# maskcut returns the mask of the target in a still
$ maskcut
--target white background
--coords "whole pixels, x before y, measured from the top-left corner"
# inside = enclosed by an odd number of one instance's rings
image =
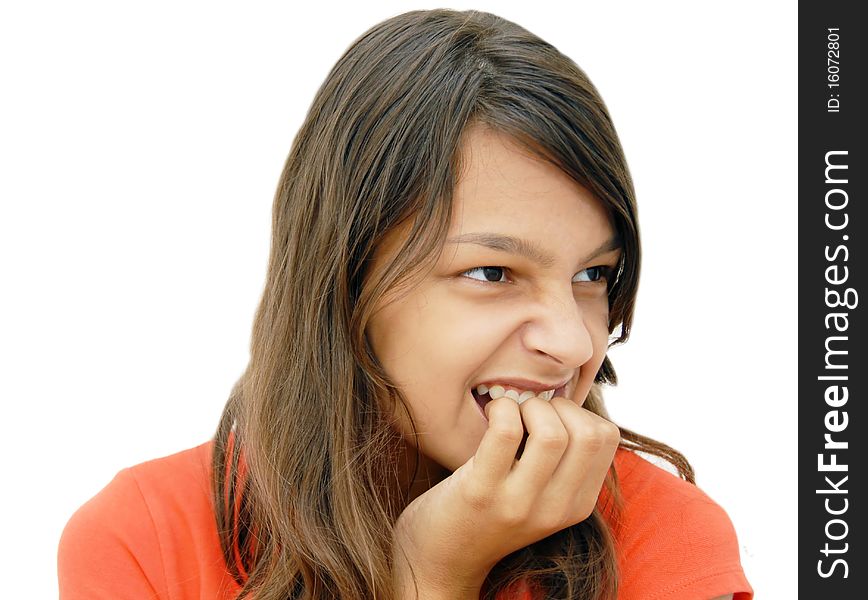
[[[61,529],[74,510],[104,486],[120,468],[197,445],[211,437],[229,390],[246,365],[252,317],[263,286],[269,242],[272,197],[284,159],[318,86],[347,46],[373,24],[409,9],[439,7],[438,3],[378,2],[376,7],[315,2],[300,10],[287,3],[102,2],[4,4],[0,12],[0,282],[0,382],[5,430],[2,439],[5,519],[1,563],[9,568],[4,597],[56,597],[55,552]],[[697,470],[697,483],[728,511],[738,532],[744,568],[759,598],[795,598],[796,252],[796,2],[540,2],[455,2],[449,8],[488,10],[514,21],[555,45],[588,72],[611,111],[635,180],[645,258],[634,328],[629,343],[610,352],[621,382],[606,393],[614,421],[683,450]]]

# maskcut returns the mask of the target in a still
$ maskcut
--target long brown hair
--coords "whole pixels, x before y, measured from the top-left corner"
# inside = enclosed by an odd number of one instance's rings
[[[366,339],[365,328],[378,297],[398,289],[434,261],[445,239],[452,214],[452,192],[462,171],[462,142],[470,126],[478,123],[506,133],[592,191],[607,209],[623,242],[623,258],[609,292],[611,346],[628,340],[640,270],[640,246],[634,190],[618,138],[602,99],[583,71],[551,45],[517,25],[487,12],[439,10],[407,12],[378,24],[358,38],[340,58],[317,93],[288,155],[274,199],[271,249],[266,283],[253,325],[250,362],[231,393],[215,437],[212,480],[218,530],[228,569],[242,587],[239,597],[263,600],[296,598],[391,599],[391,528],[409,498],[397,475],[403,444],[376,399],[410,412],[400,391],[384,372]],[[613,537],[603,511],[616,515],[620,496],[614,467],[604,485],[612,506],[599,506],[589,518],[503,558],[488,576],[483,596],[489,599],[521,577],[544,588],[548,598],[614,599],[618,582]],[[692,470],[680,452],[622,428],[622,446],[655,454],[673,462],[686,480],[693,481]],[[386,234],[402,224],[409,226],[409,236],[394,262],[375,278],[369,268],[374,252]],[[605,357],[584,407],[607,418],[600,386],[617,383],[615,369]]]

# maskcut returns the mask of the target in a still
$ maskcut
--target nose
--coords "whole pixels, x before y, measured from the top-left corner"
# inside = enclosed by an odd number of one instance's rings
[[[567,287],[566,290],[547,290],[532,304],[526,321],[522,329],[522,341],[530,351],[542,353],[571,368],[577,367],[590,360],[594,352],[591,332],[586,321],[591,315],[588,307],[581,306],[574,297],[572,287]]]

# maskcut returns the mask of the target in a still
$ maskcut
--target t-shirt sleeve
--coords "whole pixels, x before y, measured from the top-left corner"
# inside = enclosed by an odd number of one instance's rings
[[[167,598],[158,537],[151,514],[131,469],[124,469],[103,489],[74,513],[64,528],[58,547],[58,579],[61,600],[111,600]]]
[[[619,598],[626,600],[708,600],[732,593],[734,600],[752,600],[753,591],[743,572],[736,533],[728,514],[699,488],[647,462],[639,471],[654,470],[646,479],[638,474],[634,479],[634,498],[623,522],[628,532],[623,539],[623,568]]]

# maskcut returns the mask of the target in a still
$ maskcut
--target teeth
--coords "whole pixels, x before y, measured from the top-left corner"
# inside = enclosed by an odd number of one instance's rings
[[[517,400],[519,404],[535,396],[536,394],[535,392],[529,391],[524,391],[518,396]],[[544,398],[542,395],[540,397]]]
[[[480,384],[476,389],[477,393],[481,395],[488,393],[493,400],[498,399],[505,396],[510,398],[520,404],[535,396],[547,401],[551,400],[555,393],[554,389],[537,393],[529,391],[506,390],[503,386],[497,385],[490,387]]]

